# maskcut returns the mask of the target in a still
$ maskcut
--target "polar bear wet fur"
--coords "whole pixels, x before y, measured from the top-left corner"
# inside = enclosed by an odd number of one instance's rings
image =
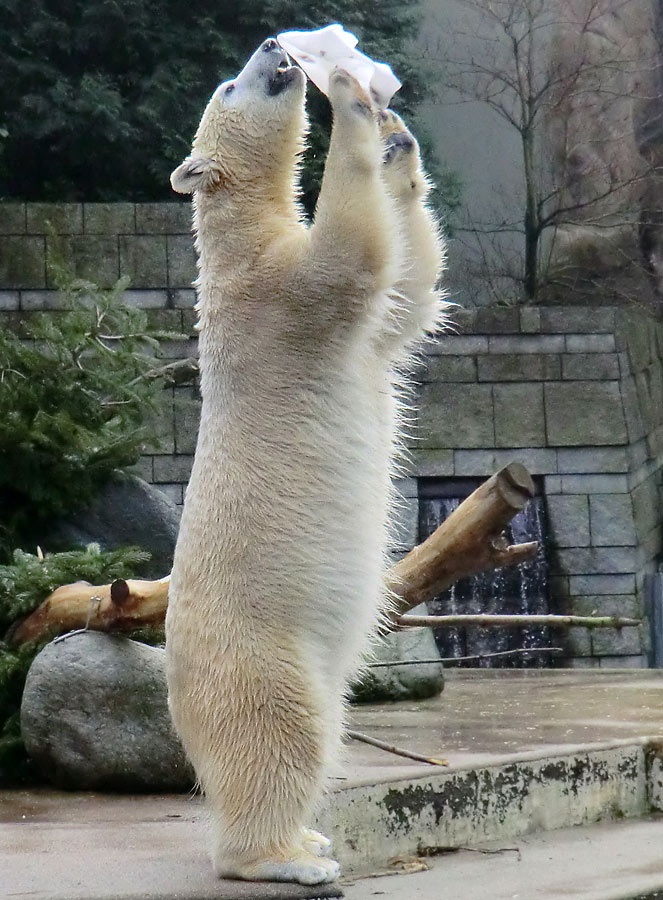
[[[398,439],[399,403],[393,367],[408,358],[415,343],[441,323],[443,305],[436,288],[443,252],[437,224],[424,202],[428,187],[415,141],[395,113],[379,113],[355,80],[341,69],[331,75],[332,137],[314,222],[305,223],[297,201],[298,163],[306,134],[305,78],[271,39],[262,44],[236,79],[219,86],[206,107],[189,156],[171,175],[175,191],[193,193],[194,227],[199,262],[198,297],[202,406],[199,438],[174,560],[167,623],[167,666],[171,714],[206,796],[211,815],[212,860],[219,876],[315,883],[334,880],[339,871],[324,837],[307,829],[340,748],[348,683],[358,672],[386,601],[384,583],[394,449]]]

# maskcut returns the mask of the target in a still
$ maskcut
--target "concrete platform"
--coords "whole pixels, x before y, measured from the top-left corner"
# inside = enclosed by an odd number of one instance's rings
[[[345,887],[346,900],[372,900],[381,895],[392,900],[566,900],[663,900],[663,819],[648,819],[549,832],[506,842],[484,844],[473,850],[462,850],[426,860],[429,869],[415,874],[363,879]]]
[[[319,826],[330,835],[346,877],[389,870],[389,860],[396,856],[436,855],[450,848],[477,846],[487,841],[511,840],[534,832],[617,819],[643,817],[663,807],[663,671],[462,671],[450,672],[443,697],[419,703],[357,708],[353,712],[353,727],[389,742],[450,761],[449,769],[413,763],[353,741],[344,778],[336,780],[329,804],[319,817]],[[205,857],[202,803],[198,798],[104,796],[41,791],[0,793],[0,896],[34,900],[140,900],[153,897],[212,900],[336,897],[340,891],[214,881]]]

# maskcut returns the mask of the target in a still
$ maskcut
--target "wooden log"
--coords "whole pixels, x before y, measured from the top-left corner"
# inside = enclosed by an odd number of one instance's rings
[[[387,575],[387,586],[398,597],[395,616],[401,615],[423,602],[436,596],[461,578],[487,570],[515,564],[531,558],[537,553],[537,542],[531,542],[509,546],[502,533],[515,514],[523,510],[535,493],[534,484],[527,470],[519,463],[513,462],[503,468],[485,482],[455,509],[435,532],[391,568]]]
[[[530,558],[536,553],[537,542],[508,546],[502,532],[516,513],[522,510],[534,494],[534,485],[526,469],[518,463],[511,463],[490,478],[465,500],[431,536],[390,569],[386,577],[388,587],[399,599],[394,619],[440,592],[460,578],[488,569],[514,564]],[[95,630],[128,630],[149,624],[161,624],[165,616],[170,575],[156,582],[130,580],[97,587],[82,582],[57,588],[30,616],[13,626],[6,639],[13,644],[42,640],[77,628],[88,627]],[[122,601],[111,602],[113,590]]]
[[[399,617],[395,623],[400,627],[441,627],[445,628],[474,626],[486,628],[497,627],[533,627],[570,628],[574,627],[597,628],[611,628],[634,627],[643,624],[638,619],[614,616],[596,617],[587,616],[534,614],[530,615],[473,614],[455,614],[438,616],[430,615],[423,616],[407,615]]]
[[[87,627],[93,630],[112,631],[125,631],[148,625],[158,625],[163,623],[166,611],[170,576],[156,581],[126,580],[119,579],[109,585],[93,586],[84,581],[63,586],[55,590],[31,615],[14,625],[5,638],[12,645],[44,640],[69,631]]]

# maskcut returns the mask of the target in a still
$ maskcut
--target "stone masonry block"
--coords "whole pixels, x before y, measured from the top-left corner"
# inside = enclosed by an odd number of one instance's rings
[[[551,496],[546,498],[546,504],[551,538],[554,544],[559,547],[585,547],[590,545],[590,525],[588,496],[579,494],[570,496]]]
[[[127,290],[122,295],[122,301],[127,305],[143,309],[158,309],[167,307],[168,297],[166,290]]]
[[[630,468],[633,473],[645,464],[649,457],[647,442],[644,438],[640,440],[632,443],[626,448]]]
[[[634,375],[621,379],[620,387],[622,396],[623,407],[629,439],[631,443],[639,440],[645,436],[646,432],[640,407],[636,384]]]
[[[564,335],[549,335],[543,334],[541,335],[526,335],[492,336],[488,338],[490,353],[501,354],[541,354],[560,353],[565,350]]]
[[[551,495],[561,494],[561,477],[558,475],[549,475],[544,478],[544,491],[546,496]]]
[[[545,447],[546,443],[544,410],[542,386],[537,384],[500,384],[493,387],[494,397],[495,434],[497,447]]]
[[[562,633],[554,640],[560,641],[565,650],[565,652],[574,657],[588,657],[592,655],[590,634],[588,630],[580,627],[573,627],[566,630]]]
[[[613,330],[615,326],[614,310],[609,308],[601,309],[598,316],[596,307],[549,307],[541,309],[541,327],[544,332],[559,333],[582,333],[609,332]]]
[[[624,473],[628,471],[629,465],[627,457],[626,448],[588,448],[577,447],[579,448],[559,448],[558,453],[558,461],[559,471],[565,474]]]
[[[492,447],[495,443],[493,425],[493,404],[491,387],[487,385],[465,384],[424,384],[421,390],[419,421],[417,432],[420,446],[426,448],[481,448]]]
[[[150,483],[153,483],[153,457],[150,455],[142,455],[134,465],[127,468],[126,471]]]
[[[0,238],[0,285],[3,289],[40,288],[45,287],[45,242],[43,237],[37,236],[10,236]]]
[[[48,265],[52,262],[61,263],[78,278],[93,282],[102,288],[109,288],[117,282],[119,273],[117,237],[106,235],[73,235],[71,236],[58,236],[54,241],[52,237],[46,237],[47,248],[47,283],[49,287],[55,287],[53,278],[48,269]]]
[[[24,234],[26,230],[26,208],[24,203],[5,202],[0,204],[0,234]]]
[[[635,530],[632,501],[629,494],[606,494],[590,496],[589,500],[590,506],[591,542],[593,546],[634,546],[637,542]]]
[[[475,382],[477,378],[477,372],[476,359],[472,356],[463,356],[445,355],[443,356],[430,356],[425,360],[420,377],[423,382],[435,381],[442,382]]]
[[[651,349],[650,338],[651,322],[649,317],[634,315],[620,316],[620,350],[626,349],[628,353],[632,371],[637,372],[648,366],[651,360]]]
[[[481,307],[476,310],[476,314],[473,331],[479,334],[501,334],[518,333],[520,329],[520,319],[518,307]]]
[[[476,321],[478,309],[458,306],[453,308],[450,314],[451,324],[454,330],[462,334],[472,334],[476,332]]]
[[[450,476],[454,474],[454,451],[446,449],[426,449],[414,447],[410,452],[410,462],[405,467],[408,474],[417,477],[435,477]]]
[[[635,550],[631,547],[605,547],[597,548],[592,547],[588,548],[577,548],[559,549],[556,554],[559,570],[570,575],[597,574],[630,574],[636,571],[637,564]]]
[[[663,511],[659,489],[656,478],[652,476],[646,479],[634,488],[632,492],[633,511],[637,533],[642,536],[656,528],[660,522]]]
[[[567,353],[611,353],[615,351],[615,342],[613,334],[587,334],[581,335],[567,334],[565,338]]]
[[[663,426],[657,425],[650,433],[647,438],[647,444],[650,458],[657,459],[663,455]]]
[[[573,614],[587,616],[619,616],[636,618],[641,615],[640,605],[637,598],[633,595],[591,595],[574,597],[572,601],[572,608]]]
[[[562,494],[624,494],[628,492],[628,479],[626,475],[562,475]]]
[[[167,261],[166,238],[161,235],[127,235],[119,237],[120,255],[120,269],[121,275],[128,275],[131,279],[131,287],[136,288],[155,288],[167,286]]]
[[[603,656],[598,658],[599,664],[601,669],[613,669],[617,668],[624,669],[634,669],[647,668],[647,660],[645,654],[641,654],[636,656]]]
[[[663,403],[661,399],[663,395],[663,384],[661,367],[657,365],[635,376],[635,383],[644,425],[647,431],[651,431],[663,421]]]
[[[631,373],[631,368],[627,353],[623,351],[617,354],[618,356],[620,371],[620,375],[623,379]]]
[[[407,477],[396,477],[392,478],[392,484],[397,500],[402,498],[409,499],[418,499],[418,483],[416,478],[405,476]]]
[[[524,381],[559,380],[561,376],[560,358],[556,355],[544,354],[506,354],[493,356],[487,355],[477,357],[478,371],[478,381]]]
[[[520,329],[521,333],[535,334],[541,332],[541,310],[533,307],[522,307],[520,310]]]
[[[193,462],[193,455],[156,455],[154,458],[154,483],[187,483],[189,479]]]
[[[617,354],[611,353],[570,353],[562,355],[562,363],[563,379],[568,380],[612,380],[620,378],[620,368]]]
[[[191,204],[189,200],[180,202],[136,203],[136,232],[140,234],[191,234],[192,226],[192,209]]]
[[[177,309],[169,309],[159,308],[157,309],[150,309],[146,311],[147,320],[151,328],[172,333],[178,335],[182,335],[182,311]]]
[[[56,290],[25,290],[21,292],[20,304],[23,311],[27,312],[36,312],[48,310],[64,310],[69,308],[70,304],[68,299],[63,294]]]
[[[624,493],[628,492],[628,480],[626,475],[620,474],[590,474],[586,475],[562,475],[562,493],[569,494],[581,493],[590,494],[603,494]]]
[[[195,452],[200,416],[200,402],[194,399],[194,391],[189,391],[187,399],[179,400],[175,405],[175,449],[178,454],[191,454]]]
[[[574,657],[556,657],[554,666],[566,669],[594,669],[599,668],[600,661],[598,658],[586,657],[572,658]]]
[[[591,636],[592,650],[592,656],[627,656],[642,653],[642,646],[640,630],[638,627],[626,627],[621,629],[594,629]]]
[[[622,595],[629,594],[634,595],[636,588],[634,574],[586,574],[584,575],[572,575],[569,580],[569,591],[571,596],[586,595]]]
[[[78,203],[27,203],[27,232],[33,234],[48,234],[51,230],[58,234],[80,234],[83,230],[83,218],[82,205]]]
[[[488,337],[481,335],[463,335],[443,334],[433,343],[427,346],[427,354],[432,356],[439,355],[469,355],[479,353],[486,353],[488,350]]]
[[[193,238],[189,235],[168,235],[167,240],[168,266],[168,280],[170,288],[191,288],[192,282],[198,277],[197,258],[193,244]]]
[[[177,289],[169,291],[170,304],[175,308],[182,309],[189,309],[194,307],[197,297],[195,289]]]
[[[184,491],[182,483],[159,483],[154,485],[173,503],[177,506],[181,506],[183,502],[183,495]]]
[[[104,234],[108,235],[131,234],[135,232],[135,208],[133,203],[125,202],[115,202],[111,203],[84,203],[83,208],[83,229],[86,234]]]
[[[538,475],[556,471],[557,462],[556,457],[556,451],[545,449],[519,448],[515,449],[485,450],[454,450],[454,473],[459,476],[489,476],[499,469],[513,461],[517,461],[526,467],[530,474]]]
[[[627,443],[627,433],[618,382],[586,382],[544,383],[548,444],[555,446],[616,445]]]
[[[159,358],[165,360],[180,360],[196,356],[198,352],[198,342],[197,338],[190,338],[185,340],[172,340],[162,342],[159,349]]]
[[[0,290],[0,310],[2,312],[19,309],[19,291],[12,291]]]

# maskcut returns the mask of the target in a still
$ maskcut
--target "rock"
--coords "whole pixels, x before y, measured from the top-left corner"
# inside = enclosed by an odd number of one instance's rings
[[[388,666],[368,669],[361,682],[353,687],[353,700],[357,702],[375,702],[423,699],[438,695],[444,688],[443,664],[434,664]],[[375,662],[389,662],[395,660],[418,660],[439,659],[439,653],[432,630],[428,628],[407,628],[409,629],[390,634],[380,642],[375,651]]]
[[[170,572],[179,525],[179,512],[177,507],[159,490],[136,476],[118,473],[103,489],[89,508],[82,510],[59,524],[46,545],[60,545],[69,549],[73,546],[85,546],[92,542],[98,543],[104,549],[114,549],[122,546],[135,545],[150,552],[152,559],[142,567],[139,574],[151,578],[161,577]]]
[[[194,783],[195,777],[173,728],[168,710],[165,674],[165,651],[118,636],[89,631],[47,645],[34,660],[28,674],[21,707],[21,731],[28,753],[44,776],[59,787],[83,790],[153,791],[188,791]]]

